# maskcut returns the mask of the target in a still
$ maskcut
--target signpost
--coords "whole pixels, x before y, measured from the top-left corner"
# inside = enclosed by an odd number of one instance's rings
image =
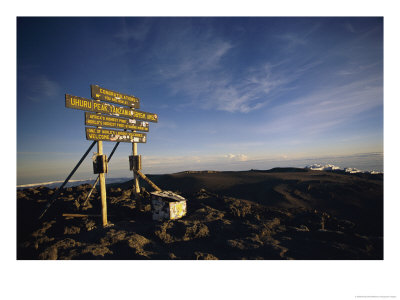
[[[94,100],[65,94],[65,106],[68,108],[76,109],[85,111],[85,125],[94,127],[85,127],[86,139],[97,141],[97,154],[99,159],[103,154],[103,141],[116,142],[128,142],[132,143],[132,151],[134,156],[137,156],[137,143],[146,143],[147,137],[145,133],[135,131],[140,131],[149,132],[149,122],[158,122],[158,118],[157,114],[134,110],[139,107],[139,99],[131,95],[124,94],[103,88],[96,85],[91,85],[91,96]],[[105,167],[98,171],[94,171],[99,173],[103,226],[107,226],[107,208],[106,197],[105,172],[107,172],[106,158],[102,156],[102,161],[105,161]],[[137,195],[140,191],[138,179],[136,172],[140,170],[134,170],[134,193]],[[117,106],[101,101],[110,102],[128,107]],[[104,128],[105,127],[125,130],[123,131]],[[131,130],[132,132],[126,131]]]
[[[124,94],[103,88],[96,85],[91,85],[91,93],[93,100],[65,94],[65,106],[68,108],[76,109],[85,111],[85,125],[94,127],[85,127],[86,139],[94,141],[48,204],[39,218],[40,220],[48,209],[54,202],[57,196],[69,180],[93,147],[97,142],[97,155],[93,160],[93,173],[98,174],[98,179],[100,182],[100,193],[102,208],[102,218],[103,226],[107,226],[107,209],[105,175],[108,171],[108,164],[107,164],[120,142],[131,142],[133,155],[129,157],[130,167],[133,172],[134,182],[133,193],[136,197],[136,205],[141,211],[141,201],[139,195],[140,192],[138,175],[147,181],[158,193],[152,193],[152,206],[155,202],[159,208],[153,211],[153,219],[163,219],[165,216],[165,204],[168,204],[167,211],[168,219],[176,219],[186,214],[186,199],[171,192],[164,193],[141,172],[141,155],[138,156],[137,143],[146,143],[147,137],[146,133],[136,131],[149,131],[149,126],[148,122],[158,122],[158,118],[157,114],[134,110],[139,107],[139,99],[133,96]],[[103,141],[117,142],[108,159],[103,153]],[[85,205],[97,183],[97,179],[83,204]],[[101,101],[111,102],[129,107],[119,107]],[[63,214],[70,216],[84,216],[79,214]],[[171,200],[180,203],[171,205]]]

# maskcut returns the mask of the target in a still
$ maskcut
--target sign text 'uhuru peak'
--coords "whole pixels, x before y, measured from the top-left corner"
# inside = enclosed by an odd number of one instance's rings
[[[157,114],[140,111],[127,108],[123,107],[119,107],[106,103],[94,100],[87,99],[82,97],[73,96],[65,93],[65,107],[70,108],[108,114],[118,116],[148,121],[157,123],[158,119]]]

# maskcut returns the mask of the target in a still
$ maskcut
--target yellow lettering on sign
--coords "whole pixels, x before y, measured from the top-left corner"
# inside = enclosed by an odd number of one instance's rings
[[[104,99],[108,101],[117,101],[117,102],[125,105],[129,105],[129,102],[123,100],[128,100],[135,103],[139,102],[139,99],[133,96],[121,94],[121,93],[108,90],[101,88],[99,88],[99,93],[104,96]],[[96,97],[98,97],[101,95],[96,94]]]
[[[114,122],[103,122],[103,125],[109,127],[115,127],[116,125],[116,123]]]
[[[79,106],[79,102],[78,99],[74,98],[71,98],[71,105],[74,106]]]
[[[89,117],[91,120],[102,120],[103,119],[101,115],[90,114]]]
[[[71,98],[71,104],[72,106],[76,106],[80,108],[86,108],[91,109],[91,101],[83,100],[76,98]]]
[[[93,120],[89,119],[88,121],[87,119],[87,125],[101,126],[102,122],[101,124],[101,121],[97,120]]]
[[[146,115],[145,114],[137,112],[138,111],[134,111],[133,114],[134,118],[142,118]]]

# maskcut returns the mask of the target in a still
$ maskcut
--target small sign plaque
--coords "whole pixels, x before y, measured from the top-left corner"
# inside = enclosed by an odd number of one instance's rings
[[[140,106],[139,102],[139,98],[136,97],[131,95],[124,94],[110,90],[100,87],[97,85],[91,85],[91,97],[94,99],[110,102],[118,104],[135,108],[139,108]]]
[[[94,128],[86,127],[86,139],[88,140],[105,141],[118,142],[141,143],[146,143],[146,133],[133,132],[121,131],[99,128]]]
[[[149,132],[149,123],[145,121],[130,119],[123,118],[112,116],[93,113],[85,112],[85,125],[91,126],[104,127],[108,127],[120,129],[124,129],[142,131]]]

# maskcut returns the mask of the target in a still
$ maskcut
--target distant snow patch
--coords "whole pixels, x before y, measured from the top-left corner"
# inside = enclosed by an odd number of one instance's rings
[[[337,166],[331,164],[323,165],[318,164],[315,164],[307,166],[305,168],[313,170],[329,171],[336,170],[340,170],[341,168]]]
[[[369,172],[364,172],[355,168],[345,168],[345,172],[348,173],[354,174],[357,173],[367,173]]]
[[[363,171],[356,168],[342,168],[338,166],[336,166],[332,164],[320,165],[322,164],[311,164],[313,165],[308,165],[304,168],[312,170],[328,171],[332,171],[337,170],[343,171],[347,173],[354,174],[359,173],[378,174],[382,174],[382,172],[374,171]]]

